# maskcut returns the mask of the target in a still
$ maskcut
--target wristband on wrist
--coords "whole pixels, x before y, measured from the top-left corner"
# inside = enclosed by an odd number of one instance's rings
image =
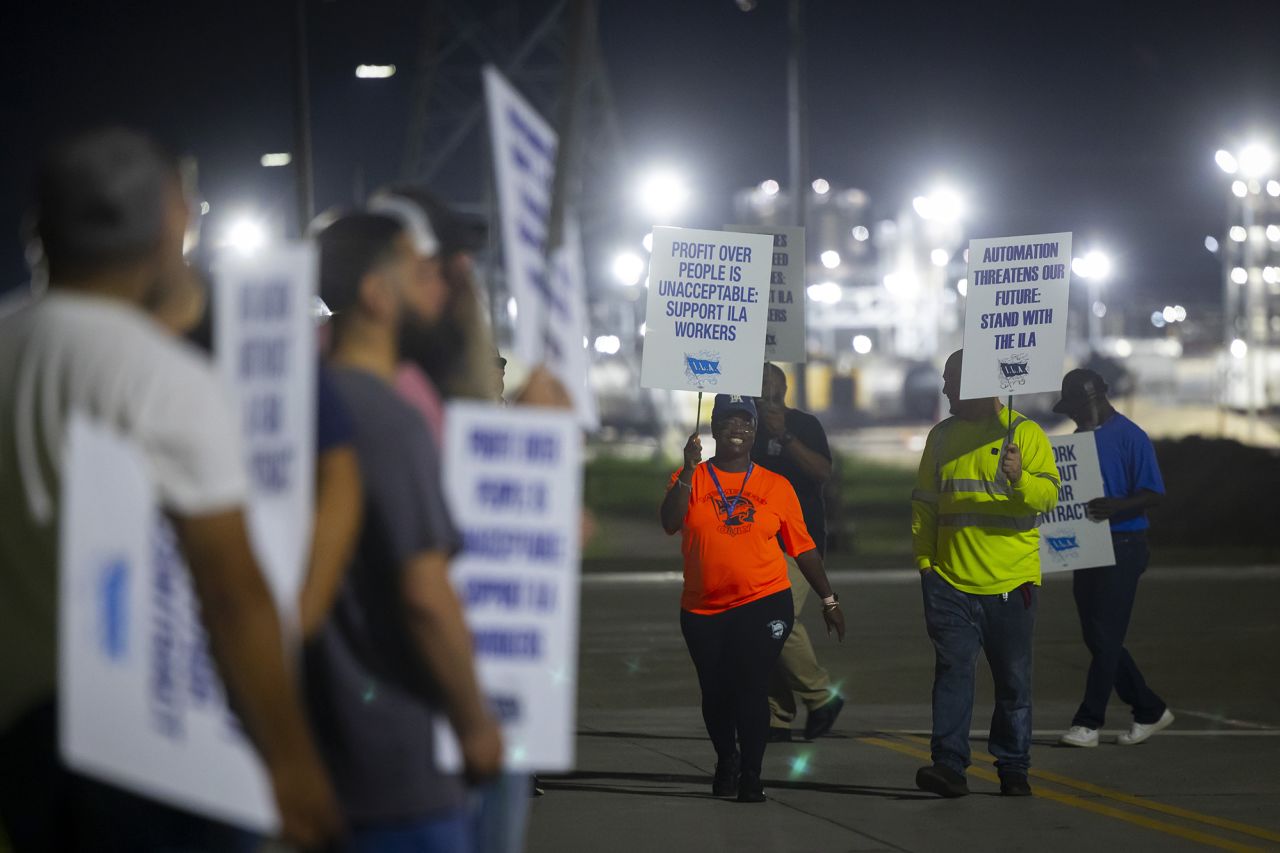
[[[823,598],[822,601],[823,606],[829,608],[838,606],[839,597],[835,592]]]

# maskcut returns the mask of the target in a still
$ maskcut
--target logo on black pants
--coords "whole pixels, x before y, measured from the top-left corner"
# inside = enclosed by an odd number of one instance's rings
[[[774,640],[778,640],[782,639],[786,631],[786,623],[782,620],[772,620],[767,626],[771,636]]]

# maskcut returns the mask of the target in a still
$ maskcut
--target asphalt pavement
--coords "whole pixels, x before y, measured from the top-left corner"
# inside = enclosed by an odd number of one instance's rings
[[[1280,849],[1280,582],[1280,567],[1163,568],[1158,560],[1143,579],[1127,645],[1152,685],[1178,716],[1174,726],[1138,747],[1119,747],[1114,736],[1129,727],[1129,710],[1113,698],[1101,746],[1087,750],[1055,746],[1080,699],[1088,657],[1080,640],[1068,576],[1049,576],[1042,594],[1036,637],[1033,799],[1002,799],[984,740],[993,690],[983,662],[979,665],[969,797],[944,801],[914,789],[914,770],[927,763],[932,650],[924,631],[918,580],[911,571],[835,572],[832,579],[846,606],[850,630],[843,645],[825,637],[815,607],[804,614],[821,660],[838,681],[848,704],[828,738],[769,745],[763,772],[769,803],[746,805],[709,796],[714,757],[699,716],[697,682],[678,630],[679,564],[664,563],[634,574],[596,571],[584,577],[576,773],[546,778],[547,795],[533,802],[529,841],[530,851],[661,851],[1005,851]]]

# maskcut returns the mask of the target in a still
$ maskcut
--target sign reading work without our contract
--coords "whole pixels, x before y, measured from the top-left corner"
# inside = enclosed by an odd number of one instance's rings
[[[968,252],[968,280],[960,395],[964,399],[1055,391],[1060,387],[1065,352],[1072,234],[1062,233],[971,240]]]
[[[773,235],[658,227],[653,232],[641,381],[642,387],[759,396],[765,345],[774,239]]]
[[[1101,474],[1095,436],[1091,431],[1050,438],[1060,478],[1058,502],[1055,508],[1041,516],[1040,537],[1042,573],[1060,572],[1093,567],[1114,565],[1115,561],[1109,522],[1093,521],[1087,518],[1086,503],[1104,496],[1104,486]]]

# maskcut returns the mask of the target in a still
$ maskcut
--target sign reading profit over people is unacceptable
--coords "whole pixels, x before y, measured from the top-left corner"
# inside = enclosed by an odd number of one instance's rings
[[[1043,573],[1070,571],[1083,568],[1114,565],[1115,561],[1109,522],[1088,520],[1084,507],[1091,500],[1105,496],[1095,437],[1091,431],[1069,435],[1049,437],[1060,477],[1058,504],[1052,511],[1042,514],[1040,532],[1041,565]]]
[[[578,645],[581,497],[582,431],[571,412],[466,402],[451,404],[446,411],[444,481],[450,510],[463,535],[463,548],[453,561],[450,573],[471,629],[480,684],[503,728],[506,769],[518,771],[560,771],[572,769],[574,758]],[[437,728],[442,766],[459,767],[459,754],[450,729],[443,723]]]
[[[1055,391],[1060,387],[1065,353],[1072,233],[1061,233],[971,240],[968,252],[967,297],[960,396],[964,399]]]
[[[771,260],[772,265],[769,290],[769,306],[765,346],[765,359],[776,362],[799,363],[807,362],[805,280],[806,255],[805,250],[805,230],[800,227],[778,226],[771,227],[738,225],[726,225],[725,231],[770,234],[774,241]]]
[[[768,311],[774,238],[770,235],[662,227],[655,227],[653,233],[641,378],[641,387],[758,396],[760,392]]]

